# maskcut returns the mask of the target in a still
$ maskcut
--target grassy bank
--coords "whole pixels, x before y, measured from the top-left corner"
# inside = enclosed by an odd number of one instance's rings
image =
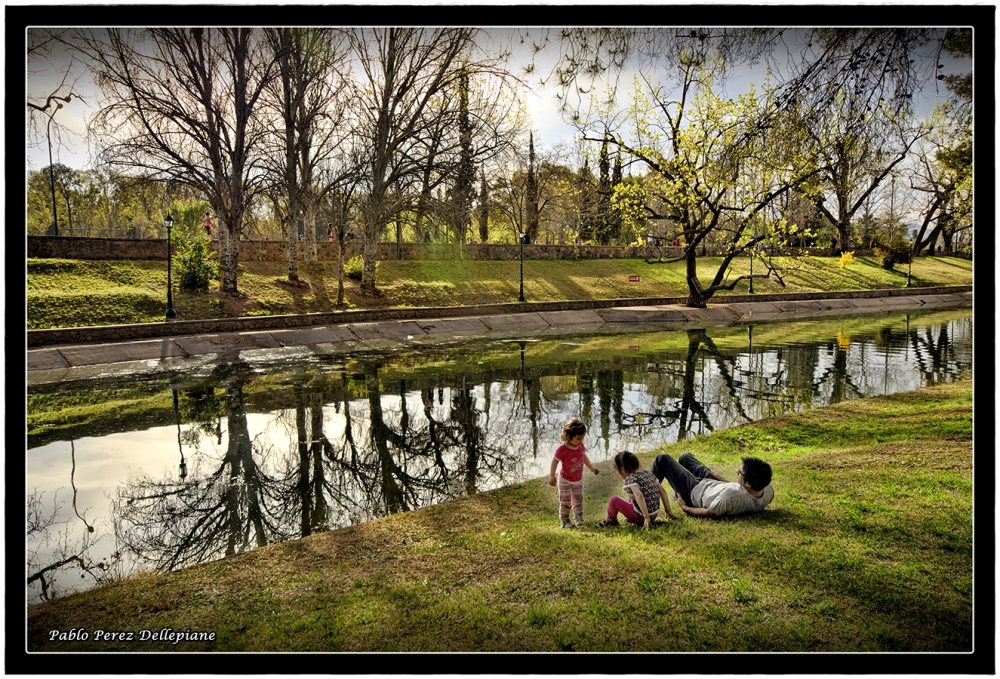
[[[164,262],[28,259],[27,304],[28,329],[151,322],[164,320],[166,277]],[[377,284],[384,296],[374,299],[361,296],[356,281],[345,280],[346,309],[394,306],[444,306],[514,302],[518,296],[518,261],[427,260],[403,261],[390,260],[379,263]],[[206,294],[175,290],[174,305],[180,319],[201,319],[258,315],[307,313],[335,310],[337,297],[336,263],[303,264],[299,286],[287,283],[287,267],[280,262],[247,262],[241,265],[238,295],[220,294],[217,280]],[[687,295],[683,263],[649,264],[641,260],[559,260],[524,262],[525,297],[530,301],[580,300]],[[857,258],[846,270],[839,267],[839,258],[803,257],[785,261],[784,288],[772,281],[755,281],[755,292],[805,292],[905,287],[907,270],[884,271],[874,258]],[[972,283],[972,262],[953,258],[925,257],[913,261],[912,282],[913,286],[967,285]],[[718,258],[706,258],[699,265],[706,284],[719,264]],[[735,263],[733,276],[746,272],[746,260]],[[638,286],[627,282],[632,273],[641,277]],[[746,293],[747,283],[743,281],[734,292]]]
[[[755,516],[715,521],[686,518],[643,532],[627,527],[600,530],[591,527],[621,484],[608,462],[585,482],[587,528],[559,529],[556,492],[542,479],[259,550],[166,575],[148,575],[28,608],[28,649],[34,651],[920,651],[969,651],[972,633],[972,520],[971,381],[853,402],[755,423],[664,448],[674,456],[686,450],[731,477],[742,455],[755,454],[773,463],[776,499],[768,510]],[[215,642],[94,641],[94,630],[133,632],[164,629],[215,632]],[[92,635],[87,642],[49,642],[48,631],[84,628]]]

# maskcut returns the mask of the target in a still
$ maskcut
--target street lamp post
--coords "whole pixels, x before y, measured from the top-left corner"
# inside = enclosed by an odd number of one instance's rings
[[[179,477],[182,482],[185,480],[188,473],[186,461],[184,456],[182,444],[180,423],[177,384],[175,380],[171,380],[170,384],[173,398],[173,406],[175,414],[175,419],[177,430],[177,438],[180,455],[179,472]]]
[[[755,294],[753,286],[753,247],[749,248],[748,247],[748,251],[750,259],[750,275],[748,293],[751,294]]]
[[[518,302],[525,302],[525,299],[523,285],[523,246],[526,235],[525,233],[519,233],[519,257],[520,269],[519,278],[520,282],[519,289],[519,295]]]
[[[63,107],[63,103],[56,103],[56,107],[49,116],[46,128],[47,144],[48,148],[49,162],[50,185],[52,204],[53,226],[55,236],[59,235],[56,205],[53,162],[52,158],[51,137],[50,128],[55,114]]]
[[[167,231],[168,257],[167,301],[167,305],[165,317],[168,322],[176,318],[176,313],[173,307],[172,300],[172,263],[171,240],[171,232],[173,224],[172,216],[168,215],[165,220]]]
[[[906,288],[911,288],[911,270],[913,254],[913,239],[911,235],[910,242],[910,246],[908,256],[908,262]]]

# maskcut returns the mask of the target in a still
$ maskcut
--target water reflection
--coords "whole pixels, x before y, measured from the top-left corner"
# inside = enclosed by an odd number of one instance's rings
[[[907,390],[969,376],[972,365],[972,316],[965,310],[923,315],[592,337],[518,341],[351,359],[322,355],[277,367],[256,365],[245,359],[140,383],[105,381],[39,387],[29,392],[28,469],[28,569],[31,601],[144,569],[166,571],[543,475],[565,419],[581,416],[590,429],[588,448],[593,460],[607,459],[622,447],[644,452],[665,443],[763,418],[860,397]],[[72,510],[57,498],[67,484],[73,489]]]

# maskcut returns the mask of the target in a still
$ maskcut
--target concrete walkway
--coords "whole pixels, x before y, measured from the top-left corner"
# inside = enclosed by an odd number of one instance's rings
[[[49,376],[58,381],[71,369],[130,362],[159,362],[168,359],[205,358],[256,350],[278,350],[291,347],[315,347],[326,353],[381,349],[463,338],[497,339],[545,335],[627,331],[638,329],[680,329],[803,318],[832,314],[852,314],[972,305],[972,290],[958,292],[849,298],[797,299],[759,301],[736,301],[703,309],[688,308],[677,304],[660,304],[554,311],[530,311],[523,313],[484,314],[443,318],[354,322],[302,328],[187,334],[144,340],[60,345],[27,350],[27,368],[28,372],[55,371],[63,376]]]

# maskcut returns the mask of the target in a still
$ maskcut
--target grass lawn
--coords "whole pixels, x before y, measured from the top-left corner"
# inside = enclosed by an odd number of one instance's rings
[[[29,259],[27,273],[27,327],[33,329],[163,321],[166,277],[165,262]],[[356,281],[345,280],[346,308],[447,306],[512,302],[518,300],[518,261],[428,260],[387,260],[379,263],[377,284],[383,295],[377,298],[361,297]],[[301,266],[299,286],[287,283],[287,265],[277,262],[246,262],[240,265],[238,295],[220,294],[216,280],[207,293],[191,293],[175,288],[174,305],[180,320],[329,311],[337,309],[336,263],[324,262]],[[687,296],[683,263],[649,264],[642,260],[544,260],[524,262],[525,296],[530,301],[542,301]],[[874,258],[857,258],[846,270],[839,267],[839,257],[783,258],[785,288],[772,281],[755,281],[755,291],[762,293],[904,288],[907,270],[883,271]],[[956,258],[920,257],[912,265],[913,286],[968,285],[972,283],[972,262]],[[699,260],[703,283],[707,283],[720,262],[717,257]],[[747,261],[735,262],[731,276],[746,273]],[[639,286],[627,283],[630,273],[641,276]],[[734,292],[745,293],[748,285],[743,281]]]
[[[660,524],[649,533],[626,527],[599,530],[591,526],[603,516],[607,498],[622,489],[611,463],[600,464],[601,476],[585,476],[586,527],[568,530],[559,529],[556,491],[542,479],[262,549],[169,574],[142,576],[28,608],[28,650],[37,651],[970,651],[972,643],[972,383],[965,381],[890,396],[854,401],[750,424],[665,447],[674,457],[687,450],[729,478],[745,454],[767,459],[774,468],[775,502],[762,514],[713,521],[688,517]],[[215,642],[96,641],[92,632],[164,629],[215,632]],[[83,628],[92,634],[87,642],[49,642],[49,631]],[[639,457],[647,467],[654,454]]]

